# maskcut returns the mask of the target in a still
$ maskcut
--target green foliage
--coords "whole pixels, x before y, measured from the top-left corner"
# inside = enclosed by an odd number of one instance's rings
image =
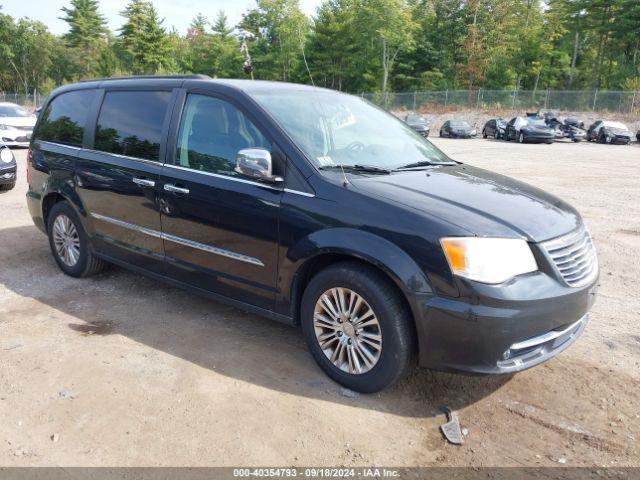
[[[127,21],[120,30],[120,39],[127,55],[132,72],[136,74],[154,74],[162,71],[171,63],[170,56],[171,50],[167,33],[162,25],[163,19],[159,18],[156,10],[151,1],[143,0],[131,0],[122,13]]]
[[[244,56],[239,47],[244,38],[251,54],[255,78],[309,83],[350,92],[378,92],[457,89],[640,89],[640,2],[636,0],[323,0],[311,20],[300,11],[299,0],[256,0],[237,26],[230,25],[223,11],[213,19],[197,13],[185,35],[165,28],[151,0],[130,0],[122,13],[124,24],[117,34],[109,32],[98,0],[67,0],[60,17],[69,24],[68,34],[53,36],[44,24],[28,19],[16,20],[0,11],[0,91],[47,91],[60,84],[93,77],[170,72],[207,74],[213,77],[243,77]]]

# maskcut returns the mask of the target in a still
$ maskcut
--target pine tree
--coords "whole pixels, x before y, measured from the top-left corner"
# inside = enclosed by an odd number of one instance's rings
[[[137,74],[155,74],[170,64],[170,47],[167,34],[162,24],[164,20],[159,18],[156,9],[150,1],[142,0],[131,0],[121,15],[126,18],[126,22],[120,30],[120,35],[124,48],[131,60],[132,71]]]
[[[97,0],[71,0],[71,7],[65,7],[61,9],[65,16],[60,18],[69,24],[70,31],[63,37],[69,46],[77,51],[77,58],[81,75],[88,78],[94,70],[99,59],[101,49],[105,46],[105,41],[107,30],[105,17],[98,10],[99,5]]]

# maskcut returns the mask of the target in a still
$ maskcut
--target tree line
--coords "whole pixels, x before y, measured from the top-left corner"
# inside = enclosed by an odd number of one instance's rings
[[[456,89],[638,89],[640,85],[640,2],[636,0],[324,0],[311,19],[302,13],[297,0],[259,0],[244,13],[238,25],[230,25],[225,12],[195,15],[185,35],[165,26],[151,0],[130,0],[121,13],[124,23],[117,32],[109,31],[98,0],[70,0],[59,15],[69,26],[68,34],[54,36],[44,23],[27,18],[15,19],[0,10],[0,91],[46,92],[62,84],[83,79],[137,74],[200,73],[216,77],[241,77],[309,83],[350,92],[373,92]],[[249,53],[252,68],[245,68]]]

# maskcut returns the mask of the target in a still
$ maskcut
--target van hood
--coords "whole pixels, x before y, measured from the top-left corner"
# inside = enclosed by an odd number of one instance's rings
[[[370,195],[386,199],[439,218],[479,236],[523,237],[532,242],[541,242],[568,233],[582,224],[581,217],[573,207],[554,196],[522,182],[478,168],[464,165],[438,167],[425,171],[409,171],[380,176],[369,176],[353,175],[350,181],[357,188]]]

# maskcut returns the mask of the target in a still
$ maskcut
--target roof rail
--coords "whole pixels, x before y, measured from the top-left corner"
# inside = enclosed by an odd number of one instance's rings
[[[124,80],[149,79],[211,79],[211,77],[207,75],[201,74],[172,74],[168,75],[136,75],[132,76],[112,77],[91,79],[83,80],[77,83],[113,81]]]

